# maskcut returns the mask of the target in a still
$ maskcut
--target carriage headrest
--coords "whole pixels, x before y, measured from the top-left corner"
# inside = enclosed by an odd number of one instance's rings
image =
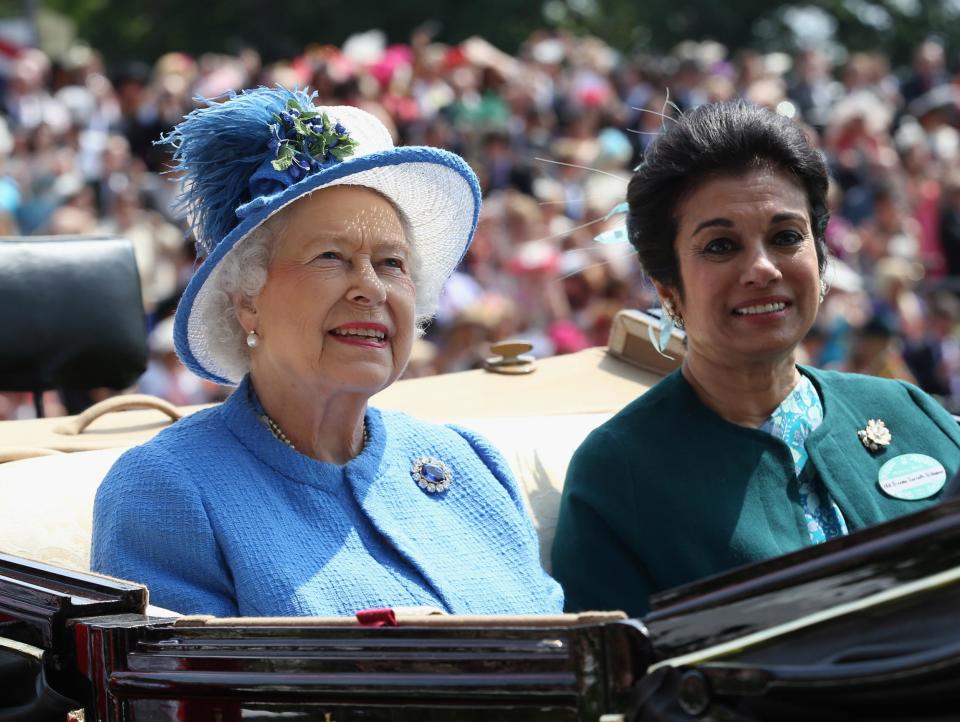
[[[139,278],[131,241],[115,237],[78,236],[0,237],[0,391],[33,391],[53,389],[123,388],[133,383],[145,369],[147,357],[146,333]]]

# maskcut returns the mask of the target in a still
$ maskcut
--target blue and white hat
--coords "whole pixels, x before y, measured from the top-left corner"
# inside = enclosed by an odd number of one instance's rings
[[[178,355],[193,372],[214,382],[233,385],[240,381],[218,357],[217,347],[209,343],[204,321],[212,295],[210,279],[225,256],[269,218],[305,194],[333,185],[356,185],[373,189],[388,198],[406,220],[411,245],[417,250],[423,278],[447,278],[464,257],[477,225],[481,199],[477,178],[465,161],[455,154],[432,147],[395,147],[387,129],[374,115],[350,106],[314,106],[315,93],[263,87],[229,95],[223,102],[212,101],[188,114],[174,130],[160,140],[174,147],[175,170],[181,174],[180,206],[187,214],[201,256],[206,257],[189,282],[175,316],[175,344]]]

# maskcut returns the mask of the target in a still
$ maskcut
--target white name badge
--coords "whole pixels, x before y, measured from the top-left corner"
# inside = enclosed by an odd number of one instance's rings
[[[921,454],[903,454],[892,459],[884,464],[879,470],[879,485],[885,493],[892,497],[905,500],[918,500],[928,498],[936,494],[946,484],[946,473],[944,467],[934,458]]]

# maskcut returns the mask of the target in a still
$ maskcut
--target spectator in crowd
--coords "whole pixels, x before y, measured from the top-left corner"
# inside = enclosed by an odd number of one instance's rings
[[[703,103],[740,97],[790,114],[807,125],[811,141],[822,149],[835,180],[827,238],[831,251],[860,275],[867,304],[842,304],[824,328],[828,362],[845,366],[858,331],[873,315],[884,258],[899,258],[910,264],[912,293],[928,336],[933,293],[960,293],[960,118],[947,49],[934,40],[919,44],[908,68],[894,68],[882,52],[852,52],[840,57],[812,47],[787,56],[690,40],[663,54],[620,54],[599,39],[549,29],[533,33],[512,56],[476,37],[456,45],[437,41],[434,27],[416,28],[409,42],[390,45],[378,31],[347,39],[340,45],[312,45],[294,57],[262,60],[254,49],[192,57],[175,49],[154,61],[112,66],[94,49],[77,45],[55,58],[29,47],[0,71],[0,156],[0,220],[11,233],[111,231],[136,235],[148,324],[169,310],[193,269],[194,255],[185,220],[171,204],[171,183],[162,182],[166,151],[151,142],[193,108],[195,96],[213,97],[233,88],[276,84],[318,87],[322,104],[355,104],[377,115],[398,143],[438,145],[462,154],[484,182],[485,203],[477,238],[428,334],[433,350],[417,368],[417,375],[471,365],[462,349],[464,308],[493,299],[513,314],[507,323],[484,329],[482,344],[507,331],[536,340],[538,353],[555,353],[604,342],[613,308],[655,303],[650,286],[627,260],[629,247],[596,245],[592,238],[610,225],[599,222],[623,195],[629,171],[641,162],[650,143],[681,114]],[[909,350],[918,343],[909,324],[893,324],[894,340]],[[914,371],[922,386],[934,377]]]

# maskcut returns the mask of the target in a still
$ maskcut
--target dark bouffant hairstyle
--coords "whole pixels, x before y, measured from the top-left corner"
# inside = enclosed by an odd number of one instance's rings
[[[802,129],[792,121],[772,111],[740,101],[703,105],[670,124],[648,150],[645,158],[630,181],[627,192],[629,208],[627,223],[628,236],[636,250],[645,273],[662,284],[682,290],[675,240],[678,227],[676,209],[682,199],[704,181],[724,175],[738,175],[756,168],[771,167],[792,175],[806,192],[821,275],[826,263],[825,229],[829,218],[827,203],[828,177],[826,166],[819,152],[811,146]]]

